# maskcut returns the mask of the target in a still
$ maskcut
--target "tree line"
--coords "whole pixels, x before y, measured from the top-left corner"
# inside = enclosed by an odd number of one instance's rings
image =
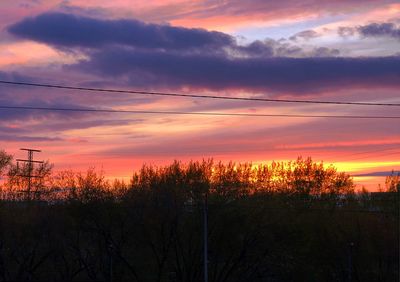
[[[28,202],[20,192],[26,185],[26,178],[21,177],[27,168],[14,164],[11,157],[3,151],[0,155],[0,173],[6,177],[2,187],[3,199],[0,203],[0,281],[203,281],[203,219],[204,197],[208,197],[209,247],[209,281],[396,281],[398,274],[399,247],[398,200],[395,190],[400,188],[394,175],[388,183],[388,193],[380,194],[378,199],[368,192],[356,193],[351,176],[303,157],[292,162],[263,165],[219,163],[209,160],[184,164],[177,161],[167,166],[144,166],[133,175],[129,183],[117,180],[108,182],[102,172],[91,169],[84,173],[68,171],[53,173],[49,162],[35,168],[35,173],[44,177],[32,180],[34,195]]]

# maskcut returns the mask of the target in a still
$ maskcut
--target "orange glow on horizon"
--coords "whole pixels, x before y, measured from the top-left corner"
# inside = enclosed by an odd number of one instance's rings
[[[398,27],[399,22],[393,20],[400,17],[400,4],[376,4],[371,0],[364,5],[354,2],[339,1],[335,3],[312,1],[296,2],[291,5],[270,2],[270,7],[260,0],[250,4],[241,1],[167,0],[130,1],[126,0],[73,0],[61,2],[57,0],[19,2],[10,0],[0,4],[4,15],[0,21],[5,36],[0,45],[0,75],[10,79],[78,86],[223,96],[332,101],[359,101],[389,103],[399,103],[398,84],[386,83],[385,71],[376,75],[381,83],[370,88],[370,73],[365,80],[350,79],[342,87],[335,80],[336,69],[324,79],[313,81],[302,68],[274,89],[272,81],[269,85],[235,82],[214,81],[205,75],[211,63],[199,68],[190,60],[192,51],[156,48],[120,42],[119,36],[111,37],[107,46],[73,47],[66,45],[64,49],[38,42],[58,42],[39,38],[34,41],[6,32],[8,26],[44,13],[59,12],[105,20],[129,19],[158,24],[222,31],[241,42],[238,34],[251,40],[282,37],[282,48],[306,49],[305,58],[320,59],[319,55],[308,54],[308,49],[337,49],[339,57],[363,59],[363,50],[387,49],[388,53],[396,51],[395,37],[384,36],[366,40],[357,34],[348,40],[338,35],[338,27],[355,27],[369,23],[391,21]],[[212,117],[187,115],[103,114],[88,113],[18,112],[8,108],[0,125],[0,147],[18,158],[23,157],[19,147],[31,147],[43,150],[37,157],[55,163],[55,171],[67,169],[84,171],[91,167],[104,171],[108,179],[118,178],[128,180],[143,164],[166,165],[177,159],[183,162],[211,157],[216,161],[262,163],[295,161],[298,156],[311,156],[316,163],[323,159],[325,165],[333,164],[338,170],[354,175],[400,169],[400,156],[397,152],[400,144],[400,132],[395,120],[338,120],[313,118],[255,117]],[[1,92],[3,105],[38,105],[46,107],[79,107],[104,109],[202,112],[313,115],[398,115],[395,108],[358,108],[348,105],[340,108],[332,105],[266,103],[247,101],[192,99],[121,95],[114,93],[84,92],[2,85]],[[162,70],[156,66],[159,62],[145,62],[143,70],[131,69],[129,58],[111,68],[114,57],[106,56],[115,46],[124,50],[184,55],[188,70],[181,73],[173,68],[186,63],[163,66]],[[230,52],[222,61],[248,58],[229,47],[219,47],[211,52],[195,47],[196,60],[204,55],[219,58],[219,53]],[[356,176],[355,182],[372,190],[382,181],[382,177]],[[316,31],[318,35],[309,39],[294,40],[290,38],[303,29]],[[270,55],[257,54],[252,60],[276,58]],[[345,45],[344,41],[354,41],[359,45]],[[337,57],[330,54],[321,56],[330,60]],[[303,89],[301,85],[308,85],[308,80],[313,87]],[[391,43],[390,48],[383,44],[388,39]],[[201,72],[191,75],[192,68]],[[53,39],[64,35],[59,31]],[[351,48],[355,52],[350,54],[346,48]]]
[[[114,158],[110,157],[99,158],[94,155],[89,157],[89,155],[80,155],[80,164],[74,164],[73,166],[59,167],[54,159],[56,166],[56,171],[67,169],[71,169],[75,171],[86,171],[88,168],[93,167],[100,171],[104,172],[107,179],[111,181],[115,179],[120,179],[129,182],[134,172],[139,170],[143,164],[159,166],[170,165],[176,158],[150,158],[142,159],[134,158],[130,159],[115,157]],[[357,190],[364,186],[368,191],[378,191],[379,185],[383,188],[385,185],[385,177],[379,176],[353,176],[355,175],[378,171],[387,171],[388,173],[393,170],[398,171],[400,170],[400,161],[388,161],[384,162],[343,162],[331,164],[340,172],[344,172],[352,175]],[[272,160],[270,161],[256,161],[252,162],[253,168],[262,164],[270,164]],[[276,159],[275,162],[282,162],[295,161],[295,159],[291,160],[282,159],[280,160]],[[191,158],[176,159],[180,160],[184,163],[190,162]],[[220,160],[225,163],[227,163],[232,159],[226,158]],[[329,163],[323,163],[326,167],[332,165]],[[214,159],[215,163],[221,159]],[[71,160],[76,157],[71,156]],[[197,160],[201,161],[201,157]],[[241,161],[239,162],[243,163],[246,161]]]

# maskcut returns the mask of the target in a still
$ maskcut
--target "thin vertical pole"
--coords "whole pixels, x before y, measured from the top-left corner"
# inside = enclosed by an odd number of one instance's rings
[[[398,217],[397,219],[398,223],[398,279],[399,277],[398,281],[400,281],[400,183],[397,183],[397,194],[398,200],[397,198],[398,204]]]
[[[203,233],[204,252],[204,282],[208,282],[208,205],[207,192],[204,197],[203,212],[203,229],[204,235]]]
[[[110,243],[108,247],[109,247],[109,282],[112,282],[113,280],[113,255],[114,247],[112,243]]]
[[[350,242],[349,245],[348,263],[348,281],[351,282],[352,282],[353,266],[353,249],[354,243],[352,242]]]

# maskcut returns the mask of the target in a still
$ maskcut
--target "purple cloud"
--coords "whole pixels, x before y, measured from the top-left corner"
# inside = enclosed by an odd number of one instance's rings
[[[135,20],[103,20],[61,13],[46,13],[32,18],[27,18],[9,27],[8,31],[13,34],[21,37],[38,41],[59,47],[80,47],[97,48],[108,45],[125,45],[140,48],[181,49],[205,47],[214,48],[220,48],[224,46],[232,44],[234,38],[221,32],[211,32],[201,29],[189,29],[164,25],[148,24]]]
[[[137,78],[142,84],[144,79],[151,83],[155,83],[160,87],[167,87],[171,88],[184,87],[204,88],[216,90],[227,89],[268,90],[302,92],[312,92],[327,89],[333,89],[346,86],[399,86],[400,82],[400,57],[360,58],[342,58],[338,57],[318,58],[287,58],[283,57],[263,58],[233,58],[225,55],[209,54],[183,54],[176,52],[160,52],[138,51],[127,48],[113,47],[90,53],[90,58],[73,66],[74,69],[94,72],[106,77],[120,77],[127,76],[132,78],[132,85]]]
[[[399,27],[392,23],[372,23],[372,24],[361,26],[357,28],[358,32],[363,36],[367,37],[378,36],[387,36],[395,38],[400,39],[400,27]]]
[[[238,45],[233,37],[224,33],[178,27],[147,24],[134,20],[103,20],[58,13],[46,13],[33,18],[26,19],[9,27],[10,32],[23,38],[27,38],[52,45],[58,48],[73,50],[80,49],[88,58],[65,68],[95,74],[105,78],[118,78],[129,82],[131,86],[142,87],[146,85],[155,85],[160,88],[178,89],[184,87],[216,90],[227,89],[243,89],[253,91],[290,91],[296,93],[312,92],[345,87],[391,87],[400,85],[400,57],[362,58],[338,58],[339,50],[324,48],[315,48],[308,52],[297,46],[272,40],[256,41],[244,46]]]
[[[394,23],[390,22],[384,23],[372,23],[367,25],[363,25],[355,27],[338,27],[338,34],[343,37],[354,36],[352,35],[358,34],[364,37],[389,37],[397,39],[400,39],[400,27]]]

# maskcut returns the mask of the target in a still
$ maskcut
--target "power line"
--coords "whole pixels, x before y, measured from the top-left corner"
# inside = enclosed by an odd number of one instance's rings
[[[43,107],[27,106],[1,106],[0,104],[0,109],[28,110],[50,111],[65,112],[83,112],[106,113],[121,113],[144,114],[155,114],[178,115],[189,115],[212,116],[231,116],[254,117],[276,117],[299,118],[327,118],[350,119],[400,119],[400,116],[371,116],[349,115],[312,115],[290,114],[264,114],[242,113],[234,113],[212,112],[197,112],[175,111],[162,111],[140,110],[127,110],[105,109],[76,108]]]
[[[178,93],[162,92],[156,92],[133,90],[112,89],[104,88],[79,87],[66,85],[46,84],[40,83],[18,82],[0,80],[1,84],[28,86],[48,88],[62,89],[84,91],[106,92],[113,93],[138,94],[141,95],[166,96],[174,97],[197,98],[228,100],[250,101],[267,102],[290,103],[317,104],[342,105],[369,106],[400,106],[400,103],[384,103],[362,102],[354,102],[332,101],[306,100],[280,99],[258,98],[241,97],[221,96],[211,95],[189,94]]]

